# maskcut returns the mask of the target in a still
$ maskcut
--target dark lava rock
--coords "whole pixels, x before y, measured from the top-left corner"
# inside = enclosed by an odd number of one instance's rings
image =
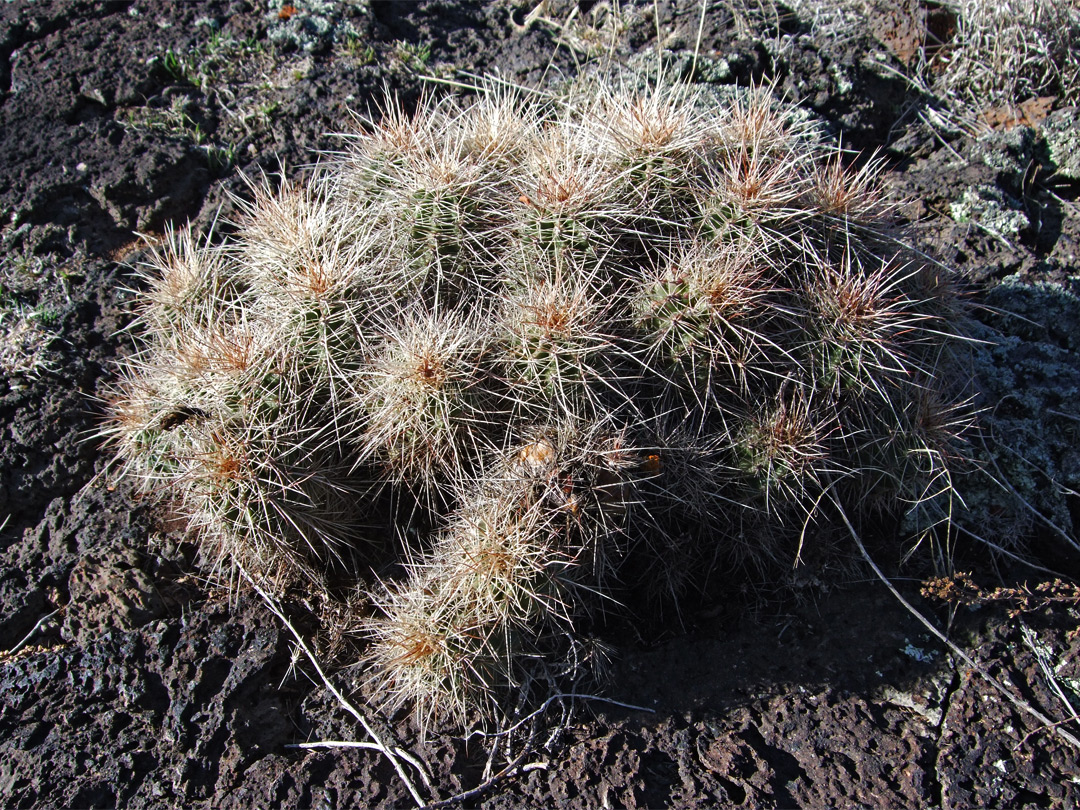
[[[535,2],[352,3],[316,45],[285,50],[268,41],[271,29],[321,33],[303,20],[307,3],[44,0],[0,3],[0,281],[7,300],[51,313],[50,366],[34,379],[0,383],[0,649],[27,644],[13,655],[0,653],[0,803],[7,807],[405,807],[410,796],[386,758],[368,749],[297,750],[286,746],[311,740],[369,739],[300,659],[278,622],[250,593],[208,598],[191,567],[187,538],[151,543],[153,516],[129,491],[94,480],[108,462],[94,437],[113,357],[130,349],[126,289],[140,284],[127,264],[140,256],[133,228],[157,230],[195,217],[195,230],[229,229],[230,193],[246,193],[236,171],[294,174],[341,142],[327,134],[353,126],[349,110],[376,116],[385,86],[408,108],[430,84],[395,57],[401,43],[430,52],[430,68],[451,81],[496,71],[510,81],[532,83],[576,73],[588,59],[560,38],[560,24],[606,19],[625,26],[617,59],[664,41],[689,72],[701,6],[673,2],[616,4],[551,0],[527,27]],[[607,696],[643,710],[568,697],[503,738],[493,768],[524,749],[531,767],[469,801],[484,807],[1074,806],[1080,800],[1075,749],[1035,724],[923,632],[882,587],[831,584],[867,574],[842,558],[809,587],[721,582],[722,600],[609,633],[618,658]],[[941,138],[917,121],[920,98],[896,79],[896,62],[867,38],[822,42],[787,9],[749,35],[724,4],[708,4],[696,81],[722,83],[774,80],[853,148],[887,148],[892,194],[912,201],[905,209],[920,245],[963,273],[973,290],[1011,278],[990,300],[1015,302],[1018,317],[979,315],[1008,339],[990,352],[1015,374],[1042,374],[1049,361],[1076,374],[1076,335],[1067,328],[1080,234],[1075,178],[1061,148],[1073,118],[1059,110],[1039,130],[1019,130],[985,139]],[[1054,717],[1063,716],[1034,647],[1062,680],[1078,676],[1074,608],[1051,605],[1016,618],[1003,605],[939,613],[980,664]],[[423,758],[441,798],[481,783],[493,738],[462,738],[458,729],[435,729],[423,739],[408,719],[367,712],[379,733]],[[978,188],[1027,218],[1010,242],[951,216],[951,206]],[[230,41],[236,49],[206,81],[168,68],[168,54],[199,66]],[[1066,411],[1068,402],[1045,373],[1033,409]],[[365,691],[355,672],[345,668],[332,677],[361,706]],[[1063,434],[1076,428],[1069,415],[1024,415]],[[956,560],[993,578],[984,546]],[[301,593],[287,609],[299,624],[310,614]],[[1044,561],[1057,565],[1065,556],[1048,542]],[[361,58],[342,46],[347,22]],[[1075,464],[1075,451],[1060,454],[1061,469]]]

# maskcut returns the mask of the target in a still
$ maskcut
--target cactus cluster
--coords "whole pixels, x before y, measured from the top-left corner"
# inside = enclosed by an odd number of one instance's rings
[[[946,278],[895,242],[875,160],[849,169],[846,156],[762,89],[748,89],[723,102],[681,84],[629,92],[599,81],[552,100],[493,90],[470,102],[426,100],[412,116],[393,106],[300,184],[254,183],[234,233],[221,244],[197,243],[186,230],[171,233],[149,263],[134,330],[141,342],[113,392],[110,428],[120,468],[149,492],[167,493],[190,522],[208,568],[225,577],[240,569],[269,589],[314,588],[374,568],[372,615],[362,620],[369,677],[390,706],[412,705],[420,718],[490,716],[533,663],[571,671],[589,652],[573,629],[592,611],[612,609],[611,586],[627,576],[626,560],[676,598],[706,568],[774,558],[791,562],[827,501],[857,513],[902,514],[929,502],[943,485],[963,427],[951,402],[950,341],[953,301]],[[384,536],[395,528],[404,575],[387,576]]]

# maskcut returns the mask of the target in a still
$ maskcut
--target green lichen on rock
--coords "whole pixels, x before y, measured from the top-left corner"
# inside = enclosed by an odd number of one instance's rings
[[[1030,221],[1026,214],[1020,201],[994,186],[982,185],[964,190],[960,199],[949,204],[950,216],[958,223],[973,223],[997,237],[1008,240],[1017,240],[1022,232],[1030,227]]]
[[[980,162],[994,170],[997,182],[1005,188],[1019,193],[1023,188],[1024,182],[1035,161],[1037,142],[1035,132],[1030,126],[1016,126],[1003,132],[995,130],[982,134],[968,146],[971,160]]]
[[[284,50],[298,50],[309,53],[324,53],[334,45],[342,45],[361,36],[354,22],[363,19],[365,3],[352,0],[306,0],[302,2],[288,3],[281,0],[268,0],[266,18],[269,24],[267,35],[271,43]]]
[[[1017,275],[1011,275],[1003,279],[985,294],[985,304],[992,308],[984,319],[1006,334],[1019,337],[1026,341],[1050,343],[1080,355],[1080,276],[1072,276],[1063,283],[1047,281],[1029,281]]]
[[[1080,180],[1080,108],[1073,107],[1056,111],[1049,115],[1042,125],[1041,132],[1046,144],[1048,155],[1048,160],[1059,176],[1073,180]]]
[[[985,324],[974,325],[972,336],[981,342],[973,345],[972,352],[981,405],[986,409],[980,420],[984,440],[976,443],[975,456],[985,472],[957,479],[958,494],[966,506],[964,518],[984,533],[998,538],[1021,537],[1036,519],[1035,511],[1074,537],[1078,531],[1069,504],[1080,490],[1080,296],[1065,286],[1046,282],[1031,284],[1011,275],[986,294]]]

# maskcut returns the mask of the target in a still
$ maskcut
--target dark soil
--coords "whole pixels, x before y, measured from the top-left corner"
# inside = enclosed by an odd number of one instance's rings
[[[100,476],[107,462],[93,439],[113,361],[129,345],[122,331],[141,248],[134,231],[152,235],[190,219],[225,231],[242,172],[296,172],[339,143],[331,134],[354,126],[349,111],[376,110],[386,87],[411,104],[422,90],[421,72],[453,77],[494,72],[523,84],[572,73],[591,56],[585,45],[559,46],[555,29],[542,21],[521,27],[535,3],[382,2],[339,4],[337,32],[289,42],[279,34],[304,29],[307,3],[296,2],[295,20],[273,3],[218,0],[207,2],[16,2],[0,3],[0,260],[3,303],[47,313],[46,367],[0,380],[0,647],[0,706],[0,803],[8,807],[407,807],[412,801],[387,759],[371,749],[296,749],[298,742],[370,739],[318,680],[288,632],[253,593],[225,594],[199,579],[190,542],[161,513]],[[927,631],[850,551],[774,580],[722,584],[679,616],[608,630],[612,677],[600,700],[562,699],[499,743],[489,772],[515,760],[523,767],[465,802],[488,807],[1071,807],[1080,802],[1077,749],[1018,709]],[[933,133],[917,116],[922,100],[880,64],[901,65],[875,41],[817,42],[793,15],[759,19],[709,12],[697,67],[688,56],[697,35],[699,4],[644,3],[620,40],[625,56],[653,45],[659,28],[673,69],[699,81],[773,80],[854,149],[884,149],[894,190],[919,244],[961,273],[975,302],[992,302],[1000,278],[1077,285],[1077,184],[1055,177],[1040,152],[1038,130],[1018,126],[990,151],[1013,162],[987,159],[985,142]],[[964,608],[920,596],[918,580],[933,573],[924,554],[899,567],[900,551],[882,540],[872,547],[907,597],[1008,690],[1054,720],[1069,718],[1080,684],[1077,590],[1063,583],[1057,599],[984,599]],[[416,754],[432,773],[425,799],[449,797],[483,783],[493,739],[439,729],[421,740],[407,718],[382,718],[351,693],[382,735]],[[981,318],[1009,335],[1009,357],[1049,356],[1080,375],[1080,341],[1065,321],[1035,309],[1016,322],[988,309]],[[1009,240],[946,215],[972,186],[996,188],[1028,222]],[[1052,575],[990,554],[977,543],[956,553],[981,585],[1036,586]],[[1076,574],[1077,566],[1050,532],[1036,528],[1031,547],[1043,566]],[[600,24],[605,5],[581,1],[575,18]],[[313,635],[309,611],[299,596],[286,610]],[[345,667],[332,677],[346,691],[354,689],[359,675]],[[574,6],[550,2],[548,16],[565,21]],[[766,45],[786,36],[783,51]]]

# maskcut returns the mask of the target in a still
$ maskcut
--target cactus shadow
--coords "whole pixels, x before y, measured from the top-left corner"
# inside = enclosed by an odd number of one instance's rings
[[[735,707],[748,705],[758,698],[794,689],[805,692],[838,690],[871,696],[885,689],[909,689],[918,681],[932,676],[946,657],[944,648],[879,582],[868,582],[835,588],[809,599],[794,595],[771,607],[727,614],[714,610],[697,615],[689,632],[653,644],[631,643],[619,647],[610,693],[613,698],[659,712],[726,712]],[[917,588],[912,584],[901,590],[918,605]]]

